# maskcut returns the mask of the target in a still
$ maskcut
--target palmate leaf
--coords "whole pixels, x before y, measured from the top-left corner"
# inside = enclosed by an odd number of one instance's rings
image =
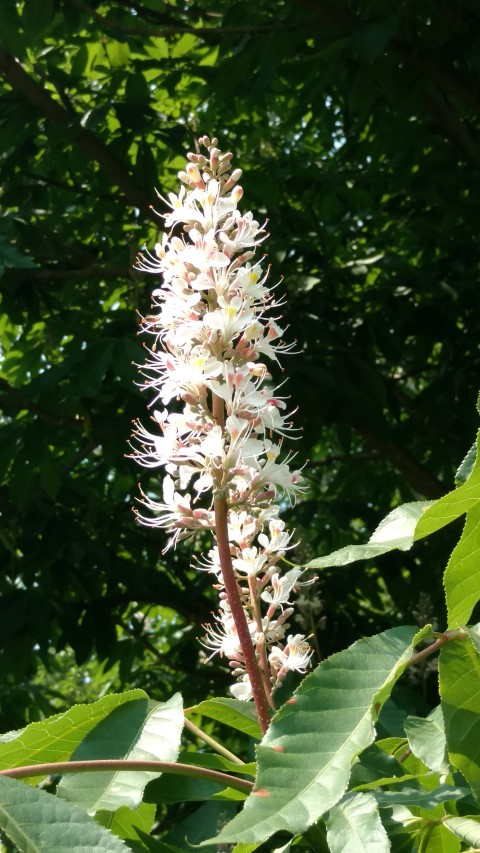
[[[441,649],[439,661],[440,691],[448,750],[451,764],[459,770],[468,782],[475,797],[480,800],[480,656],[473,642],[469,639],[448,643]]]
[[[176,761],[180,747],[180,741],[183,724],[183,709],[180,693],[166,702],[158,703],[143,698],[117,708],[84,739],[72,756],[72,760],[113,759]],[[116,772],[96,772],[65,775],[58,786],[58,795],[79,805],[92,815],[98,810],[114,811],[125,804],[134,810],[140,804],[146,784],[161,774],[152,771]]]
[[[93,728],[99,725],[112,711],[126,703],[147,698],[143,690],[136,689],[117,695],[107,695],[93,704],[76,705],[64,713],[55,715],[41,722],[32,723],[7,742],[0,744],[0,769],[8,769],[38,763],[69,760],[75,750]]]
[[[22,853],[36,853],[40,850],[48,849],[49,853],[89,853],[89,851],[110,851],[110,853],[127,853],[128,849],[124,843],[98,824],[75,805],[66,802],[44,791],[7,777],[0,777],[0,826]]]
[[[340,800],[345,792],[354,758],[374,741],[374,721],[395,682],[403,671],[416,643],[426,635],[430,628],[417,632],[415,628],[402,627],[391,629],[374,637],[360,640],[347,649],[322,662],[302,683],[292,699],[278,712],[257,751],[258,775],[255,791],[249,796],[241,813],[223,829],[215,840],[220,843],[264,841],[279,830],[302,833]]]
[[[330,811],[327,821],[327,838],[331,853],[343,853],[347,850],[351,853],[389,853],[390,849],[389,839],[380,819],[377,803],[373,795],[362,793],[349,793]]]

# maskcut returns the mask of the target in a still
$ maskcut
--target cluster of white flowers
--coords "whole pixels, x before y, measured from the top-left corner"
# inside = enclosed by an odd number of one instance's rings
[[[275,500],[292,499],[303,489],[301,472],[290,469],[291,456],[280,459],[282,438],[291,430],[285,400],[272,389],[265,359],[277,359],[277,353],[291,349],[283,343],[277,315],[278,303],[267,285],[261,259],[254,262],[255,251],[267,235],[250,211],[242,215],[237,206],[244,192],[238,184],[241,169],[231,170],[232,153],[220,153],[216,140],[203,137],[198,142],[208,153],[189,153],[186,169],[178,174],[183,184],[178,195],[170,194],[165,222],[168,232],[152,254],[144,249],[135,268],[162,276],[162,286],[153,293],[155,313],[144,318],[142,328],[156,338],[142,369],[146,387],[155,390],[154,406],[181,400],[182,411],[172,412],[160,407],[152,413],[159,432],[150,432],[137,422],[133,445],[134,457],[146,467],[165,466],[162,502],[142,492],[142,502],[150,513],[137,515],[142,523],[165,528],[171,534],[167,548],[203,529],[215,531],[214,497],[226,500],[231,558],[251,636],[263,673],[268,669],[268,689],[274,689],[289,670],[305,671],[312,653],[307,640],[301,635],[287,635],[292,608],[289,599],[304,582],[297,567],[281,574],[277,566],[291,546],[291,535],[285,531]],[[250,684],[229,600],[223,588],[222,567],[217,546],[198,567],[215,574],[221,605],[216,626],[207,628],[206,648],[229,658],[237,683],[230,689],[237,698],[251,698]],[[182,224],[183,235],[176,234]]]

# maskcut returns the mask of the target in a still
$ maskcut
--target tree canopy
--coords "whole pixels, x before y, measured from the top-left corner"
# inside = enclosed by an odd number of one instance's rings
[[[2,215],[0,221],[1,318],[0,419],[0,713],[4,729],[49,713],[90,690],[93,699],[110,684],[140,686],[164,699],[180,688],[188,701],[194,680],[208,691],[225,679],[220,665],[198,666],[198,637],[213,605],[208,578],[194,570],[189,546],[163,555],[164,537],[136,524],[132,511],[140,475],[126,453],[132,418],[147,417],[136,366],[144,360],[135,312],[148,313],[154,281],[131,268],[140,246],[153,246],[162,229],[163,197],[178,186],[177,173],[199,134],[216,135],[243,169],[244,206],[268,221],[270,274],[285,294],[285,314],[297,354],[284,358],[283,367],[301,431],[296,448],[311,490],[289,513],[303,543],[294,558],[305,561],[353,541],[364,542],[382,516],[401,501],[438,498],[453,486],[455,472],[473,440],[477,424],[480,322],[478,309],[480,121],[480,10],[472,0],[423,0],[417,3],[304,0],[297,2],[118,0],[3,0],[0,10],[0,159]],[[448,531],[430,544],[419,576],[417,554],[388,554],[381,562],[321,572],[316,611],[308,614],[321,654],[342,648],[359,635],[442,613],[438,554],[450,542]],[[158,474],[141,472],[142,486],[161,491]]]

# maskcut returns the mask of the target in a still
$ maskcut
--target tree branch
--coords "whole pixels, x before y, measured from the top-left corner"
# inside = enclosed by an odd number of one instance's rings
[[[0,71],[13,89],[22,94],[31,105],[54,124],[63,127],[71,142],[88,154],[89,158],[98,164],[114,185],[118,186],[130,203],[141,210],[144,215],[156,222],[158,221],[150,206],[150,199],[139,187],[123,165],[92,132],[82,127],[79,121],[74,119],[39,83],[29,76],[17,60],[0,45]]]
[[[129,279],[132,277],[132,271],[124,266],[108,265],[104,266],[88,265],[82,268],[72,269],[60,269],[55,267],[49,268],[6,268],[5,275],[14,279],[25,279],[43,281],[66,280],[81,280],[95,278],[109,277]]]
[[[439,499],[445,492],[445,488],[426,467],[412,456],[409,451],[389,440],[380,438],[367,428],[356,423],[354,427],[359,434],[363,436],[368,443],[377,450],[380,455],[387,460],[402,473],[407,481],[415,490],[429,499]]]
[[[289,31],[303,29],[308,31],[312,28],[310,23],[295,24],[291,22],[286,23],[274,22],[267,24],[249,24],[224,27],[220,26],[198,27],[188,25],[157,23],[150,17],[154,27],[150,28],[136,26],[130,27],[111,20],[95,11],[91,6],[81,0],[66,0],[69,4],[91,16],[104,30],[123,35],[138,36],[142,38],[164,36],[188,33],[203,38],[219,40],[222,35],[239,34],[260,34],[281,31]],[[138,12],[141,7],[137,4],[129,3],[137,12],[137,16],[148,20],[147,16]]]
[[[426,99],[427,107],[438,125],[442,129],[446,136],[464,157],[464,158],[472,163],[476,168],[480,168],[480,148],[475,140],[466,124],[461,122],[445,96],[440,90],[435,87],[431,87]]]

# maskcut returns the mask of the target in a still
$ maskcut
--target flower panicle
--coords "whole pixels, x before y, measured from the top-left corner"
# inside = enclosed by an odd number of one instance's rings
[[[237,208],[243,194],[240,168],[232,169],[233,154],[219,150],[217,138],[200,137],[197,151],[188,154],[185,169],[179,172],[180,192],[161,199],[169,210],[163,216],[167,231],[152,253],[144,247],[136,260],[136,269],[161,276],[161,285],[154,290],[152,312],[142,319],[142,330],[155,338],[142,369],[142,390],[153,391],[152,432],[137,421],[131,443],[133,457],[146,468],[165,467],[163,502],[141,492],[141,502],[149,514],[137,513],[140,522],[165,529],[171,535],[167,547],[216,527],[212,501],[219,496],[226,501],[231,558],[253,645],[260,650],[267,693],[278,685],[290,668],[303,672],[310,659],[309,643],[300,635],[286,635],[292,610],[289,599],[304,583],[301,569],[294,568],[282,575],[278,565],[293,544],[279,517],[278,499],[292,502],[306,489],[302,473],[292,468],[293,454],[282,455],[282,439],[294,431],[284,398],[272,386],[268,363],[293,347],[282,338],[281,317],[271,315],[282,305],[267,285],[268,267],[254,255],[267,237],[265,227],[249,212],[243,213]],[[250,699],[250,683],[223,580],[218,550],[215,546],[198,568],[214,573],[220,593],[220,614],[203,642],[210,655],[225,655],[234,665],[234,695]],[[182,410],[172,412],[167,408],[175,400]],[[271,674],[265,676],[266,661]]]

